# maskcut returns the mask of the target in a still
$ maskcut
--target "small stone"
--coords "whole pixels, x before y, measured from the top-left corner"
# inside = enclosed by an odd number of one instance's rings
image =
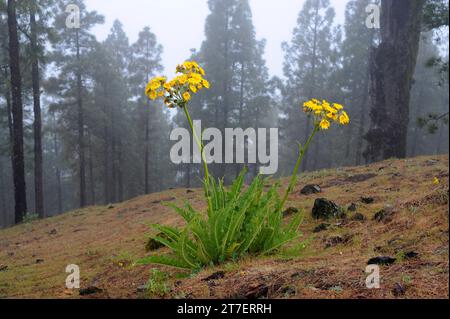
[[[201,280],[204,281],[208,281],[221,279],[225,277],[225,272],[223,271],[220,271],[216,272],[209,276]]]
[[[348,210],[348,211],[352,212],[356,212],[357,208],[357,205],[354,203],[353,203],[349,205]]]
[[[403,296],[406,292],[406,288],[401,284],[400,283],[396,283],[393,288],[392,292],[395,297]]]
[[[282,214],[283,214],[283,217],[285,217],[296,214],[300,211],[296,208],[290,207],[289,208],[285,210]]]
[[[374,203],[374,198],[370,197],[361,197],[361,202],[363,202],[365,204],[370,204]]]
[[[145,285],[141,285],[137,287],[137,291],[138,293],[142,293],[146,291],[147,290],[147,286]]]
[[[314,228],[313,233],[318,233],[324,231],[326,231],[330,226],[330,224],[327,224],[323,223]]]
[[[396,260],[397,259],[387,256],[378,256],[380,257],[376,257],[369,260],[367,264],[370,265],[388,265],[393,264]]]
[[[91,287],[84,288],[79,291],[80,296],[90,295],[99,293],[103,292],[103,290],[99,288],[94,286],[89,286]]]
[[[419,254],[417,252],[413,251],[410,251],[404,254],[404,255],[406,259],[410,259],[417,258]]]
[[[351,220],[356,221],[365,221],[366,219],[366,218],[363,214],[359,213],[356,213],[351,219]]]
[[[347,235],[341,236],[337,236],[331,237],[325,240],[325,248],[328,248],[336,246],[340,244],[346,244],[351,241],[352,237],[354,237],[348,234]]]
[[[325,220],[332,218],[343,218],[345,215],[337,204],[329,200],[322,198],[320,198],[315,200],[314,206],[312,210],[312,215],[314,219],[327,219]]]
[[[305,195],[309,195],[319,193],[321,193],[321,187],[318,185],[307,185],[301,190],[301,194]]]
[[[380,222],[385,221],[383,222],[388,222],[392,221],[392,217],[393,213],[392,211],[383,209],[375,214],[373,218],[374,221]]]

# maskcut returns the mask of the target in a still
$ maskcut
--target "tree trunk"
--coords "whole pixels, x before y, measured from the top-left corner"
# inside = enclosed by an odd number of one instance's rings
[[[79,32],[77,28],[76,33],[76,54],[78,67],[77,74],[77,89],[78,123],[78,131],[79,165],[79,193],[80,207],[86,207],[86,168],[85,161],[84,124],[83,100],[82,97],[82,85],[81,64],[80,53]]]
[[[0,201],[1,203],[0,208],[1,206],[0,214],[2,217],[2,227],[6,228],[8,225],[8,221],[7,214],[8,214],[6,206],[6,199],[5,192],[6,194],[5,179],[4,181],[5,176],[3,168],[3,164],[1,158],[0,159]]]
[[[15,204],[15,223],[17,224],[22,222],[27,210],[25,173],[24,162],[23,133],[23,118],[22,89],[20,65],[20,49],[17,30],[16,7],[16,0],[9,0],[7,9],[8,15],[9,47],[10,66],[11,78],[12,102],[13,130],[13,168],[14,182]]]
[[[36,16],[36,2],[33,0],[30,11],[30,27],[31,35],[30,39],[31,49],[32,84],[33,90],[34,132],[34,165],[35,207],[35,211],[41,219],[45,217],[44,205],[43,182],[43,166],[42,143],[42,124],[41,115],[40,92],[40,82],[38,52]]]
[[[87,132],[88,137],[88,141],[89,161],[89,180],[90,184],[91,200],[91,205],[96,205],[95,183],[94,169],[93,162],[93,154],[92,147],[91,134],[89,130]]]
[[[147,107],[145,111],[145,138],[144,145],[145,143],[144,158],[144,190],[145,194],[149,194],[150,192],[149,175],[149,146],[150,140],[149,142],[150,134],[150,107]]]
[[[59,165],[59,148],[57,135],[56,126],[56,119],[54,118],[55,127],[54,130],[53,138],[53,142],[55,161],[55,174],[57,189],[57,198],[58,210],[58,214],[61,214],[63,210],[62,203],[62,190],[61,175],[61,171]]]
[[[422,13],[425,0],[382,0],[381,31],[381,43],[373,52],[371,60],[371,85],[370,89],[372,126],[366,137],[369,145],[364,155],[368,161],[376,161],[393,157],[400,158],[406,157],[407,145],[407,137],[409,117],[410,92],[418,54],[421,26]]]
[[[313,54],[311,64],[312,65],[311,72],[311,80],[308,95],[309,93],[308,99],[315,98],[314,94],[315,94],[316,71],[317,55],[317,34],[318,22],[319,8],[320,2],[316,0],[315,15],[314,35],[313,46]],[[311,120],[312,122],[311,116],[307,115],[304,135],[306,139],[311,133]],[[304,171],[308,168],[309,156],[308,151],[304,157],[302,164],[302,170]],[[318,141],[315,146],[319,145]]]

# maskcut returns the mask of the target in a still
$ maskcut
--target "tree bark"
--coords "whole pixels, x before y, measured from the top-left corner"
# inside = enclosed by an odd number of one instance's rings
[[[80,207],[86,207],[86,168],[85,161],[84,124],[83,100],[82,97],[82,86],[81,63],[80,53],[79,32],[77,28],[76,33],[76,48],[77,68],[78,68],[76,76],[77,76],[77,92],[78,132],[78,140],[79,162],[79,201]]]
[[[62,203],[62,190],[61,175],[61,171],[59,165],[59,149],[57,133],[56,128],[56,120],[54,117],[53,121],[54,120],[55,125],[53,137],[53,144],[55,160],[55,174],[57,189],[57,198],[58,210],[58,214],[61,214],[63,210]]]
[[[88,141],[89,161],[89,176],[91,201],[91,205],[96,205],[95,183],[94,171],[93,156],[91,134],[89,130],[87,132],[88,137]]]
[[[371,85],[370,89],[372,126],[366,137],[369,145],[364,155],[368,161],[376,161],[393,157],[400,158],[406,157],[407,147],[407,137],[409,118],[410,92],[418,54],[421,27],[422,13],[425,0],[382,0],[381,29],[381,44],[372,52],[371,65]]]
[[[33,91],[34,130],[34,165],[35,207],[35,211],[38,215],[40,219],[45,217],[44,205],[43,182],[43,166],[42,143],[42,125],[41,114],[40,91],[39,58],[38,60],[37,30],[36,19],[36,1],[33,1],[30,8],[30,30],[31,34],[30,38],[31,50],[32,83]]]
[[[15,205],[15,224],[21,223],[27,211],[26,189],[24,159],[23,136],[23,118],[22,89],[20,65],[20,48],[17,30],[16,7],[16,0],[9,0],[7,8],[8,16],[9,49],[11,80],[12,102],[13,132],[13,167],[14,183]]]

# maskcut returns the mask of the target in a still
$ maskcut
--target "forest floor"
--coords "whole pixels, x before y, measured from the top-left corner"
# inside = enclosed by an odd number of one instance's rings
[[[179,225],[181,221],[163,202],[171,201],[180,204],[187,199],[196,207],[204,206],[201,190],[178,189],[140,197],[126,202],[105,207],[90,207],[55,217],[20,225],[0,232],[0,298],[260,298],[449,298],[449,292],[448,155],[400,160],[389,160],[368,166],[323,170],[302,175],[295,192],[290,198],[288,206],[305,210],[305,219],[301,227],[306,247],[300,254],[278,255],[247,259],[204,270],[196,274],[187,275],[181,271],[163,267],[133,265],[134,261],[147,255],[145,248],[150,233],[148,224],[157,223]],[[325,222],[312,219],[311,212],[316,198],[328,198],[344,208],[356,203],[356,212],[348,211],[346,219],[330,221],[324,231],[314,232],[315,228]],[[379,256],[389,256],[396,259],[393,264],[380,266],[381,284],[380,289],[366,289],[366,271],[368,260]],[[67,264],[78,264],[81,274],[81,288],[96,287],[93,291],[68,290],[65,285]],[[306,196],[300,194],[300,189],[307,184],[321,185],[322,193]],[[142,287],[151,279],[151,293]],[[440,184],[434,183],[435,176],[440,179]],[[162,271],[155,273],[153,267]]]

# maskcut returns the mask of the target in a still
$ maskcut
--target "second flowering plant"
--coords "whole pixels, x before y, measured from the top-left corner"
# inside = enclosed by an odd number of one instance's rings
[[[167,255],[153,255],[140,260],[138,264],[160,264],[189,269],[199,269],[205,266],[218,264],[231,259],[237,259],[245,255],[262,255],[272,253],[300,237],[299,228],[303,215],[299,212],[287,225],[283,220],[283,208],[290,194],[294,189],[300,164],[315,134],[321,130],[327,130],[333,122],[343,125],[349,124],[349,118],[342,105],[329,103],[325,101],[312,100],[305,103],[303,109],[310,116],[314,116],[314,129],[305,146],[301,146],[297,162],[289,186],[280,197],[280,183],[276,182],[265,192],[265,186],[269,180],[257,176],[248,187],[244,188],[245,168],[230,187],[225,187],[222,180],[216,180],[209,172],[204,152],[203,139],[196,134],[189,111],[189,103],[194,93],[211,86],[204,77],[206,72],[195,62],[186,62],[177,67],[177,76],[169,81],[163,77],[156,77],[149,82],[146,89],[146,95],[153,100],[161,98],[169,108],[177,107],[183,109],[195,140],[201,152],[204,174],[204,192],[207,204],[206,212],[196,210],[187,202],[184,207],[171,206],[185,220],[185,227],[179,228],[156,224],[152,226],[159,234],[152,238],[170,249],[171,253]]]

